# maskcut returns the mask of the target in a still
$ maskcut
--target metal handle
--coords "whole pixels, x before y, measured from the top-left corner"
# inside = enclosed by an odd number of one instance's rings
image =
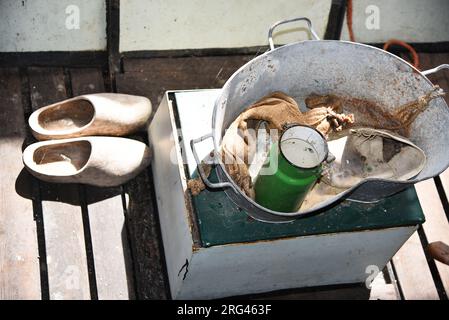
[[[423,71],[421,71],[422,74],[426,76],[437,72],[444,69],[449,69],[449,64],[443,64],[431,69]]]
[[[284,24],[297,21],[306,21],[307,23],[308,28],[314,40],[320,40],[319,36],[317,34],[312,27],[312,23],[311,22],[308,18],[304,17],[298,17],[300,18],[295,18],[284,20],[279,21],[273,24],[270,28],[268,34],[268,40],[270,48],[270,50],[274,50],[274,45],[272,37],[273,32],[276,27],[282,24]]]
[[[213,138],[213,137],[212,133],[210,133],[206,135],[196,139],[192,139],[190,142],[191,149],[195,160],[196,161],[199,174],[205,185],[210,188],[218,188],[233,187],[233,185],[229,182],[213,183],[209,181],[207,176],[204,171],[194,145],[205,140],[209,138]]]

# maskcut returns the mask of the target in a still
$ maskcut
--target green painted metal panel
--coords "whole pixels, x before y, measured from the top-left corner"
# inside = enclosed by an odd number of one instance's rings
[[[315,216],[299,219],[291,223],[277,224],[272,224],[255,221],[229,199],[223,191],[217,190],[205,190],[197,196],[192,197],[200,233],[201,240],[204,247],[227,244],[303,236],[388,228],[421,224],[425,221],[414,187],[410,187],[402,192],[372,204],[344,201],[330,209]],[[212,182],[218,180],[213,170],[210,178]]]

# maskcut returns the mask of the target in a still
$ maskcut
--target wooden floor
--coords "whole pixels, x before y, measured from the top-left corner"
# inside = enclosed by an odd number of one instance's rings
[[[22,149],[34,141],[26,124],[31,112],[43,106],[80,94],[110,91],[142,95],[150,98],[154,107],[158,105],[163,92],[170,89],[219,88],[238,67],[254,57],[250,55],[139,59],[124,59],[121,73],[111,80],[98,68],[47,68],[37,67],[0,69],[0,157],[3,161],[0,171],[0,299],[165,299],[170,297],[168,286],[151,173],[151,167],[120,188],[99,188],[82,185],[64,185],[44,183],[35,179],[23,169],[21,158]],[[446,299],[449,291],[449,267],[431,260],[424,249],[428,242],[443,241],[449,244],[449,202],[449,170],[439,177],[420,183],[416,187],[427,221],[397,253],[382,274],[376,278],[371,291],[359,286],[332,287],[288,291],[252,296],[248,298],[324,299]],[[427,69],[449,61],[449,54],[420,54],[422,69]],[[449,93],[449,74],[443,71],[430,78]],[[146,142],[146,132],[141,132],[132,137]]]

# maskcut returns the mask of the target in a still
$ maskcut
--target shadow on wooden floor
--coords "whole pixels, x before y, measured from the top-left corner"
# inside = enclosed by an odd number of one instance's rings
[[[59,191],[58,194],[47,192],[41,195],[41,201],[53,201],[60,202],[76,206],[81,206],[82,204],[79,197],[74,197],[71,191],[73,188],[79,186],[76,184],[51,184],[56,185]],[[89,186],[89,197],[86,197],[87,205],[93,204],[122,194],[121,188],[104,188]],[[15,187],[16,192],[22,197],[33,201],[33,192],[29,184],[32,175],[24,168],[23,168],[16,180]],[[41,181],[41,184],[47,185],[48,183]]]

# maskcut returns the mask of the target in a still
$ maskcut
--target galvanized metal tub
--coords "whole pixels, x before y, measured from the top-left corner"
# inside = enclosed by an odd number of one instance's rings
[[[200,163],[195,151],[195,144],[208,138],[212,138],[216,155],[220,154],[220,145],[226,129],[244,109],[262,97],[274,91],[281,91],[293,97],[299,104],[310,94],[333,94],[370,100],[391,109],[414,100],[430,91],[434,84],[425,76],[449,67],[447,64],[421,72],[405,61],[383,50],[367,45],[345,41],[319,40],[307,18],[297,18],[276,23],[270,28],[269,39],[271,50],[250,61],[233,74],[225,84],[219,97],[216,101],[213,115],[211,133],[191,141],[192,150],[198,163]],[[225,169],[220,156],[215,156],[220,183],[213,183],[208,180],[199,165],[199,172],[207,186],[211,188],[222,188],[233,201],[257,220],[269,222],[286,222],[318,213],[344,199],[356,201],[374,202],[403,190],[414,183],[436,176],[449,167],[449,140],[447,136],[449,124],[449,109],[443,98],[437,98],[432,101],[427,109],[417,117],[411,127],[409,139],[427,154],[427,163],[423,170],[413,179],[401,182],[383,179],[367,179],[329,200],[310,210],[288,213],[273,211],[259,205],[247,196],[239,189]],[[280,24],[300,20],[306,21],[314,39],[290,44],[275,49],[271,36],[274,28]],[[300,108],[305,110],[305,106],[301,104]]]

